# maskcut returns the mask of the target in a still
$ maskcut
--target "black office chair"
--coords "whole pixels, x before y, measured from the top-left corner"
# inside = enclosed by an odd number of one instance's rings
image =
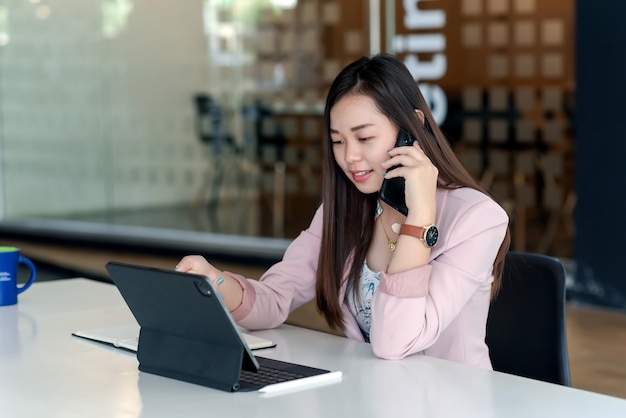
[[[565,321],[565,274],[563,266],[558,259],[544,255],[516,252],[509,252],[506,256],[501,288],[499,293],[491,303],[487,324],[486,342],[489,347],[494,370],[548,382],[570,386],[570,378]]]

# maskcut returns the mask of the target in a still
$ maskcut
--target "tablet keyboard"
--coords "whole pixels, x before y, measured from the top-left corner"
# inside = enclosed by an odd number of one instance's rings
[[[330,373],[328,370],[321,369],[263,357],[256,357],[260,367],[257,372],[246,370],[241,370],[240,374],[238,390],[246,391],[257,390],[269,385],[296,380],[323,374]]]
[[[296,379],[306,377],[306,376],[284,370],[279,370],[261,366],[258,372],[253,372],[245,370],[241,370],[240,382],[262,387],[268,385]]]

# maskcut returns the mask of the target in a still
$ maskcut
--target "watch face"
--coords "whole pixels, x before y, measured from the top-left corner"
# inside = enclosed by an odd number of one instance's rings
[[[433,247],[437,242],[438,238],[438,231],[437,227],[433,225],[429,227],[426,231],[424,236],[424,240],[425,244],[429,247]]]

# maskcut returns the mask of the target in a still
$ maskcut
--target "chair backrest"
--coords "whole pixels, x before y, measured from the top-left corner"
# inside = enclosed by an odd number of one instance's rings
[[[570,378],[565,321],[565,274],[563,266],[558,259],[544,255],[516,252],[509,252],[506,256],[501,288],[499,293],[491,303],[487,324],[486,342],[490,350],[490,354],[494,370],[563,385],[570,386]]]

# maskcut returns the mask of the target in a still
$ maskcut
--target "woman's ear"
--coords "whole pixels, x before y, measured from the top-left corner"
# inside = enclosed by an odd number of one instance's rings
[[[415,112],[418,117],[422,123],[423,125],[425,122],[425,117],[424,113],[420,110],[419,109],[415,109]]]

